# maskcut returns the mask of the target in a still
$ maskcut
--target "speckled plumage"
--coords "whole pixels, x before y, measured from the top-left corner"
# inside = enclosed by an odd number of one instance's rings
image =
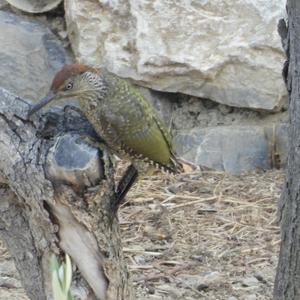
[[[96,131],[105,141],[111,150],[121,157],[131,160],[138,170],[144,170],[146,165],[150,165],[168,172],[177,173],[181,171],[181,165],[177,160],[173,152],[171,138],[169,132],[147,99],[139,92],[137,88],[128,81],[118,77],[104,70],[94,69],[88,66],[82,65],[70,65],[63,67],[67,70],[62,69],[53,80],[52,89],[55,93],[61,93],[65,99],[69,95],[75,96],[79,99],[81,110],[93,126]]]

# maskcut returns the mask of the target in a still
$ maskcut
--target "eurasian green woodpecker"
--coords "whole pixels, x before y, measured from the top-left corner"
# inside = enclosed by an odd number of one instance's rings
[[[78,98],[80,105],[80,109],[85,117],[89,120],[95,130],[105,141],[111,151],[121,158],[129,159],[139,172],[144,171],[146,166],[153,166],[167,172],[175,173],[179,173],[182,169],[181,163],[177,160],[174,154],[170,135],[168,130],[157,114],[154,109],[144,96],[129,82],[114,75],[103,69],[98,69],[82,64],[65,65],[54,77],[50,91],[48,95],[33,106],[29,113],[31,115],[42,107],[52,101],[70,98]]]

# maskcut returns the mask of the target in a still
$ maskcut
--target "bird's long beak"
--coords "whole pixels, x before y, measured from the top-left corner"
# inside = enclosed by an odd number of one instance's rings
[[[55,96],[55,95],[51,90],[45,97],[40,100],[35,104],[32,106],[28,113],[28,118],[43,107],[53,100],[54,100]]]

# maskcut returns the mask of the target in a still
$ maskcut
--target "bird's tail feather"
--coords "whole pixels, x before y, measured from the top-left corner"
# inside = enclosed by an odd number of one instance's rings
[[[119,206],[122,201],[125,197],[128,192],[134,183],[135,183],[138,176],[138,172],[136,168],[131,164],[132,165],[129,165],[119,182],[117,188],[116,194],[118,206]]]

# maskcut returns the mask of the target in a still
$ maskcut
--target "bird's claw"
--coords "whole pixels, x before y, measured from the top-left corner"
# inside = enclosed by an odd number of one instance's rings
[[[81,116],[83,116],[83,112],[77,107],[72,105],[65,105],[63,109],[64,113],[68,113],[72,111],[76,112],[77,113]]]

